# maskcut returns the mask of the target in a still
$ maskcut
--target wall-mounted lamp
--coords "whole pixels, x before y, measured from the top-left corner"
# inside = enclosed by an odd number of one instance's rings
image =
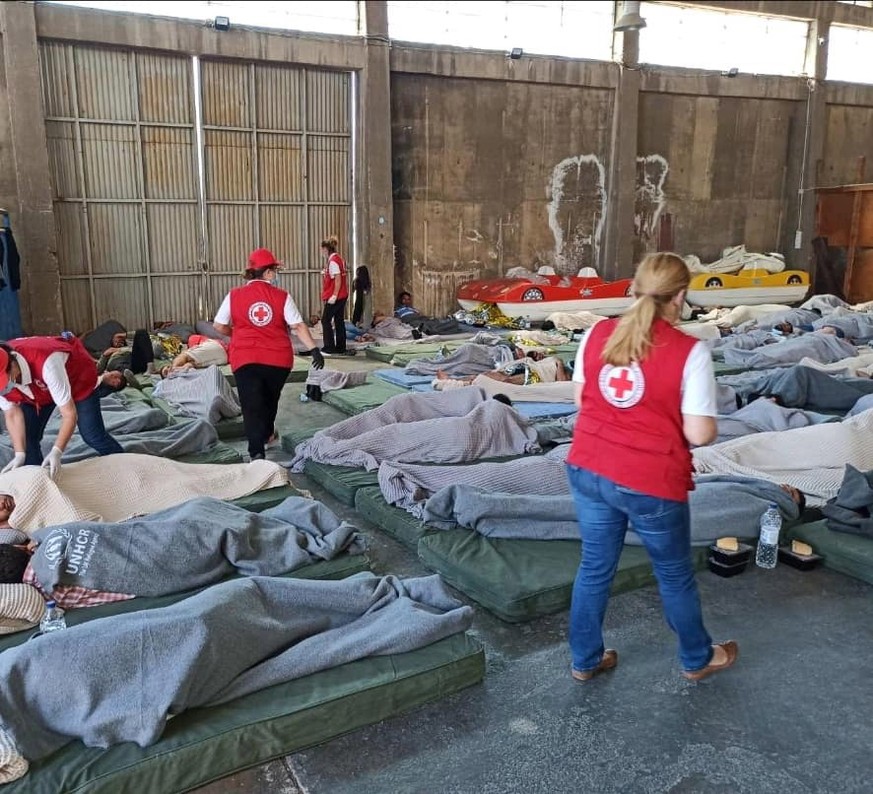
[[[228,31],[230,28],[230,21],[229,17],[225,16],[217,16],[214,20],[213,25],[216,30],[223,31]]]
[[[510,59],[517,60],[523,56],[524,52],[522,48],[512,48],[509,54]]]
[[[620,32],[639,30],[646,27],[646,21],[640,16],[640,1],[625,0],[623,7],[623,13],[614,26],[614,30]]]

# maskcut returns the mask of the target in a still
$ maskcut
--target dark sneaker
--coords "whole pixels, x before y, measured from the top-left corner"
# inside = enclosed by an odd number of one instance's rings
[[[357,356],[357,350],[345,349],[347,350],[338,351],[336,355],[347,356]]]

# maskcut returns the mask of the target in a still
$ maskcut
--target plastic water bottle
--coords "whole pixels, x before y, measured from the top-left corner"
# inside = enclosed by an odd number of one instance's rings
[[[64,610],[57,606],[55,600],[49,600],[46,604],[45,612],[40,623],[40,633],[45,634],[67,628],[67,626],[64,615]]]
[[[760,567],[767,569],[775,568],[777,561],[779,536],[782,524],[782,517],[776,504],[771,503],[768,508],[763,514],[760,521],[760,534],[756,554],[756,564]]]

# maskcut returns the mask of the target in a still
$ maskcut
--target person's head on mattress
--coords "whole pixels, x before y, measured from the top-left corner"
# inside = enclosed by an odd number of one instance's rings
[[[24,574],[30,559],[30,553],[20,546],[5,543],[0,545],[0,584],[18,584],[22,583]]]
[[[0,528],[5,528],[9,527],[9,519],[15,508],[15,500],[10,494],[0,494]]]

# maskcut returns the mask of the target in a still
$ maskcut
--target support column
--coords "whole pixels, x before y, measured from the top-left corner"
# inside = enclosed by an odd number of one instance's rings
[[[606,237],[600,263],[600,276],[606,280],[633,276],[634,209],[636,182],[636,164],[638,141],[639,98],[641,81],[638,64],[639,54],[639,31],[624,31],[623,35],[623,54],[618,86],[615,97],[612,124],[609,173],[607,191]]]
[[[805,166],[800,188],[803,192],[796,197],[802,208],[798,213],[799,224],[791,241],[790,263],[799,268],[809,270],[811,280],[815,277],[812,241],[815,236],[816,214],[816,194],[817,178],[824,155],[827,126],[827,108],[825,84],[827,66],[830,19],[828,15],[810,22],[807,50],[807,70],[810,75],[808,104],[805,121]],[[824,15],[831,9],[823,9]]]
[[[360,16],[367,44],[367,64],[360,74],[359,91],[359,136],[357,152],[357,194],[359,213],[359,264],[368,266],[372,282],[373,307],[391,313],[394,303],[395,284],[394,261],[391,138],[390,66],[389,60],[390,52],[388,30],[387,3],[383,0],[360,2]]]
[[[13,229],[22,260],[22,288],[20,292],[23,326],[27,334],[58,333],[62,328],[59,269],[45,124],[42,107],[39,63],[34,4],[23,2],[0,3],[6,85],[9,107],[13,162],[18,194],[17,211],[12,214]]]

